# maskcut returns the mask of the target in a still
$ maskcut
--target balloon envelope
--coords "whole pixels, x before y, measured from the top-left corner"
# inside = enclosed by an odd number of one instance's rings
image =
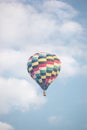
[[[46,90],[48,87],[54,80],[58,75],[60,72],[61,65],[61,61],[57,57],[56,55],[43,52],[41,53],[37,53],[30,57],[27,64],[27,70],[28,72],[31,76],[40,86],[43,90]]]

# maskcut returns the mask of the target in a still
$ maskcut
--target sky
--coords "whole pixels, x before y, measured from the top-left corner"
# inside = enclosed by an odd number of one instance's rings
[[[87,12],[87,0],[0,0],[0,130],[62,130],[87,130]],[[48,88],[46,97],[43,96],[43,91],[38,85],[30,76],[27,71],[27,62],[29,57],[35,53],[44,51],[52,53],[57,55],[60,59],[62,63],[61,66],[61,71],[59,75],[53,83]]]

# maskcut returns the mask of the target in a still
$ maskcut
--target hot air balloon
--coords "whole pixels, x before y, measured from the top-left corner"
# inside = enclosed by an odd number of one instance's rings
[[[43,90],[43,95],[46,96],[46,91],[48,87],[56,78],[60,72],[61,66],[61,62],[59,58],[58,59],[56,55],[44,52],[40,52],[42,53],[36,53],[28,59],[27,66],[27,70],[30,75],[40,86]]]

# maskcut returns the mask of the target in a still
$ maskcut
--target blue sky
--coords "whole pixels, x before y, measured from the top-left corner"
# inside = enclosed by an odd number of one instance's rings
[[[87,69],[87,22],[87,7],[87,0],[24,0],[0,0],[0,69],[0,130],[47,130],[87,130]],[[60,59],[62,63],[62,67],[61,72],[58,77],[49,87],[47,91],[47,96],[43,98],[43,92],[36,82],[28,75],[27,70],[27,61],[30,56],[37,52],[41,52],[43,51],[53,53],[57,55]]]

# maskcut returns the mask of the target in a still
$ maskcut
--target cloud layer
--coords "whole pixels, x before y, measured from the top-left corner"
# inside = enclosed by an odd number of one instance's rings
[[[1,0],[0,3],[0,58],[0,68],[1,66],[0,73],[0,92],[3,98],[0,98],[0,114],[8,113],[11,109],[14,106],[22,110],[43,104],[47,101],[37,93],[37,89],[33,88],[31,83],[27,81],[28,77],[26,66],[28,57],[37,52],[45,51],[49,52],[54,53],[61,59],[62,63],[62,67],[61,74],[62,78],[67,77],[73,76],[78,74],[87,73],[86,69],[87,70],[85,57],[87,56],[86,50],[87,46],[83,44],[80,42],[80,38],[82,35],[84,30],[81,24],[74,20],[75,17],[78,16],[78,12],[69,5],[63,2],[58,1],[54,0],[50,1],[48,0],[36,5],[35,5],[33,1],[32,4],[24,4],[21,2],[16,0],[12,1],[13,2],[7,0],[3,1]],[[82,66],[82,70],[80,69]]]
[[[46,102],[46,101],[41,95],[37,94],[37,89],[36,91],[35,87],[31,86],[33,85],[29,83],[25,80],[22,80],[11,78],[8,79],[0,78],[0,97],[1,95],[0,102],[0,114],[4,114],[7,113],[12,109],[10,108],[19,109],[23,111],[28,110],[31,108],[35,108],[35,109],[37,108]]]
[[[10,125],[6,123],[2,122],[0,122],[0,129],[3,130],[14,130],[14,128]]]

